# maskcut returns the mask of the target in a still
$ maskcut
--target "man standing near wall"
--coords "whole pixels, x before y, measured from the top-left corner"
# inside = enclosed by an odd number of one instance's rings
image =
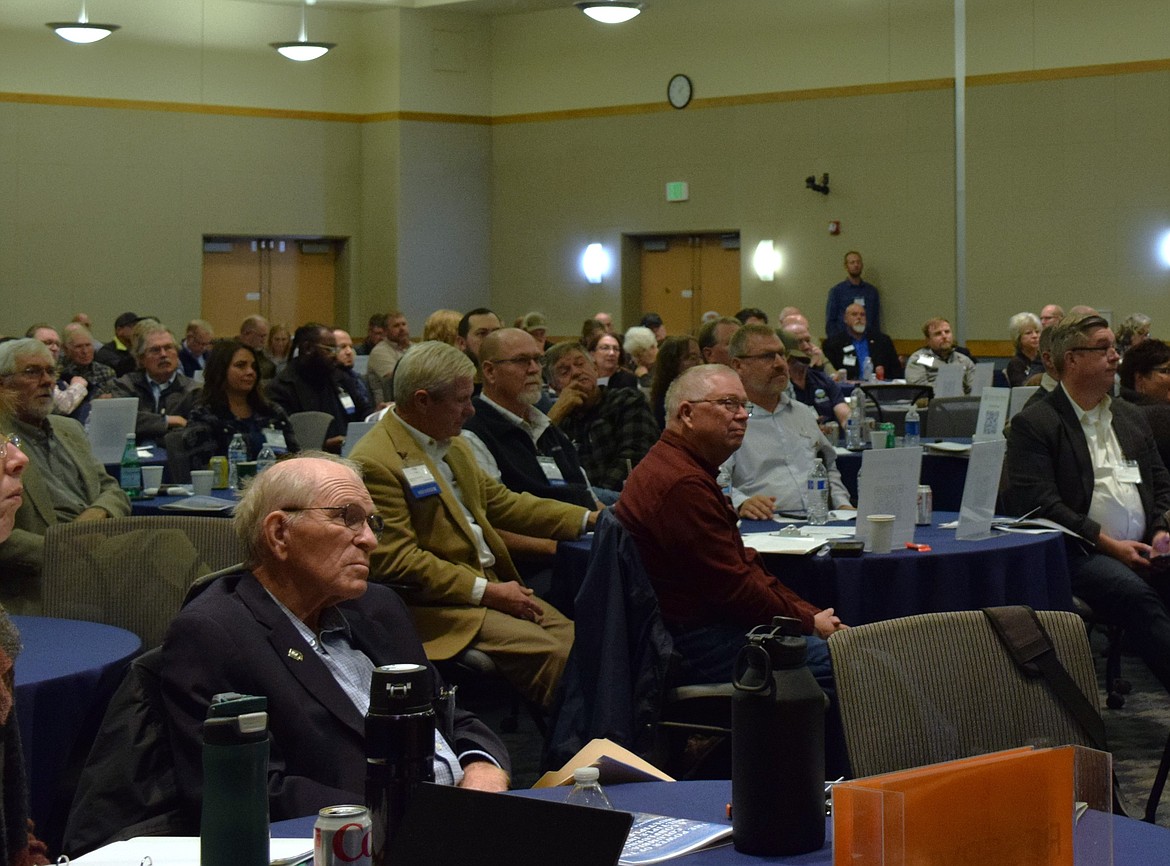
[[[826,336],[830,338],[845,333],[844,314],[849,305],[858,304],[864,308],[870,328],[875,332],[881,331],[880,309],[880,297],[876,287],[862,279],[863,263],[861,255],[858,251],[848,251],[843,259],[847,278],[830,289],[826,306]]]

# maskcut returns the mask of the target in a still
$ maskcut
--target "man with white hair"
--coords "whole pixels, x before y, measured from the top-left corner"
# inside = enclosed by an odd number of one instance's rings
[[[214,330],[212,325],[205,320],[199,319],[189,321],[186,327],[185,337],[179,350],[179,361],[181,369],[184,375],[190,378],[194,378],[197,372],[205,368],[214,338]]]
[[[748,397],[737,373],[722,365],[701,365],[685,371],[669,388],[666,399],[667,428],[630,477],[614,512],[636,543],[660,604],[662,616],[682,659],[680,670],[683,683],[726,682],[732,678],[734,659],[748,629],[771,622],[773,616],[797,618],[808,639],[808,666],[823,684],[831,682],[831,667],[824,639],[844,626],[831,608],[818,610],[768,573],[758,552],[745,548],[734,513],[717,481],[718,467],[741,447],[750,415]]]
[[[71,382],[78,377],[82,378],[87,384],[86,392],[80,404],[73,409],[70,416],[84,423],[89,413],[90,404],[93,399],[107,393],[116,377],[115,370],[95,360],[95,353],[92,335],[87,327],[80,323],[72,322],[65,326],[62,348],[65,357],[59,373],[59,382]]]
[[[313,814],[327,805],[363,801],[366,762],[364,724],[375,665],[428,664],[403,603],[391,588],[368,583],[370,555],[384,526],[354,464],[319,452],[308,452],[270,467],[246,491],[234,514],[235,531],[248,550],[246,567],[208,582],[184,607],[169,627],[162,646],[162,694],[184,811],[193,831],[197,829],[202,789],[202,727],[213,695],[226,692],[266,696],[269,725],[268,796],[273,821]],[[509,765],[506,749],[490,730],[468,713],[452,708],[436,714],[434,773],[437,782],[490,791],[506,790]],[[439,676],[431,669],[436,707],[446,709]]]
[[[17,513],[15,528],[10,538],[0,545],[0,564],[5,576],[0,583],[0,603],[12,613],[39,613],[41,608],[40,572],[43,566],[44,534],[48,526],[60,522],[83,521],[130,515],[130,503],[116,481],[95,458],[82,426],[75,420],[52,414],[55,368],[49,350],[37,340],[30,338],[0,344],[0,384],[14,393],[17,407],[8,432],[18,435],[30,463],[24,473],[24,501]]]
[[[483,473],[459,432],[474,412],[471,400],[476,367],[466,355],[446,343],[428,340],[409,349],[395,369],[395,404],[377,425],[358,442],[350,456],[365,468],[365,482],[388,530],[372,556],[371,579],[398,587],[410,610],[429,659],[448,660],[471,646],[490,656],[504,677],[525,697],[545,707],[550,707],[573,641],[573,624],[523,583],[499,530],[536,538],[572,539],[580,536],[597,518],[589,509],[513,491]]]
[[[133,339],[133,353],[139,365],[139,369],[118,378],[111,387],[113,397],[136,397],[139,401],[136,425],[136,433],[139,443],[162,440],[169,430],[186,426],[186,416],[192,407],[197,384],[180,371],[178,348],[174,335],[167,327],[156,321],[140,323],[135,329]]]

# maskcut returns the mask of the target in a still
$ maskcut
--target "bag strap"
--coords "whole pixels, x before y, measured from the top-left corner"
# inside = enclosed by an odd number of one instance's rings
[[[1101,751],[1107,751],[1105,725],[1100,715],[1077,685],[1057,656],[1051,640],[1033,609],[1024,605],[983,608],[983,610],[994,630],[1017,665],[1027,676],[1044,678],[1066,711],[1076,719],[1086,734],[1093,747]]]

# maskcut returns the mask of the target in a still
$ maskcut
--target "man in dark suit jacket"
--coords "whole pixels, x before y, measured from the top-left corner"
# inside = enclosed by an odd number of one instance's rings
[[[1166,688],[1170,691],[1170,589],[1164,571],[1170,549],[1167,515],[1170,505],[1170,476],[1159,456],[1148,424],[1140,409],[1110,397],[1119,358],[1108,323],[1098,315],[1064,320],[1053,329],[1051,356],[1061,382],[1047,397],[1027,407],[1013,419],[1007,447],[1005,501],[1010,513],[1023,514],[1033,509],[1076,533],[1082,541],[1069,540],[1069,553],[1073,592],[1111,621],[1123,624],[1142,657]]]
[[[830,337],[823,343],[823,350],[828,361],[838,370],[845,370],[848,379],[854,381],[862,379],[864,361],[867,356],[872,360],[875,372],[880,371],[885,381],[903,377],[903,367],[890,337],[874,328],[868,328],[866,308],[859,304],[851,304],[846,308],[844,319],[846,331]]]
[[[405,608],[392,589],[367,583],[369,559],[383,525],[362,482],[348,461],[311,457],[286,460],[266,471],[248,490],[236,511],[236,527],[249,549],[249,568],[217,579],[180,611],[164,638],[162,692],[184,806],[198,815],[202,786],[201,727],[213,694],[232,692],[267,696],[271,750],[268,773],[271,818],[277,820],[312,814],[327,805],[363,801],[365,770],[364,721],[374,666],[401,663],[428,664]],[[490,730],[468,713],[455,711],[451,725],[438,713],[436,780],[499,792],[507,788],[509,764],[506,749]],[[436,693],[441,682],[432,669]]]

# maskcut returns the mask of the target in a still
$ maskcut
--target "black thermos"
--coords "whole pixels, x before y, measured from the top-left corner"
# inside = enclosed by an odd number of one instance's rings
[[[818,850],[824,846],[825,828],[824,766],[824,720],[828,699],[806,666],[806,641],[800,634],[798,620],[776,617],[772,625],[755,627],[736,657],[732,714],[732,796],[734,848],[744,853],[767,856],[794,855]]]
[[[434,782],[435,715],[432,703],[432,680],[429,668],[419,664],[396,664],[378,667],[373,671],[369,711],[365,719],[365,737],[367,761],[366,801],[371,817],[372,859],[374,866],[383,866],[387,861],[387,850],[414,789],[419,782]]]

